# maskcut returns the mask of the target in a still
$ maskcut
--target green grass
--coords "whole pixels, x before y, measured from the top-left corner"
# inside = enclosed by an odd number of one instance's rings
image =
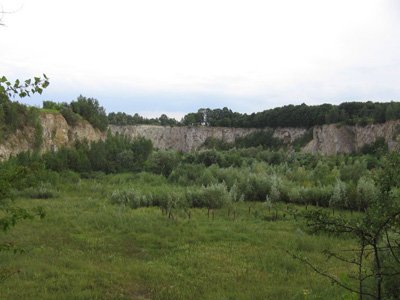
[[[36,199],[18,198],[16,204],[25,207],[44,206],[48,214],[44,220],[24,221],[7,233],[2,233],[1,241],[15,241],[27,251],[22,254],[0,253],[1,266],[22,271],[0,284],[0,298],[9,299],[340,299],[344,292],[316,274],[286,253],[287,250],[304,255],[328,272],[339,276],[348,272],[348,266],[328,261],[320,252],[324,249],[349,248],[353,241],[323,235],[313,236],[305,234],[291,216],[280,215],[279,221],[265,221],[272,218],[261,203],[238,203],[232,208],[228,218],[228,208],[218,209],[208,217],[206,209],[192,209],[191,219],[182,209],[173,211],[174,219],[169,219],[158,207],[144,208],[134,210],[110,204],[108,199],[113,190],[125,185],[145,184],[140,176],[132,175],[106,176],[100,180],[83,180],[76,183],[68,183],[55,187],[58,197],[51,199]],[[248,205],[252,207],[249,215]],[[235,209],[235,221],[232,217]]]

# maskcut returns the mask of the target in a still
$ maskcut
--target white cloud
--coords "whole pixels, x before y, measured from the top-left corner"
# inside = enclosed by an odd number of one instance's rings
[[[398,5],[394,0],[354,0],[350,1],[290,0],[273,1],[245,0],[220,0],[186,1],[182,0],[114,1],[74,0],[61,2],[48,0],[24,1],[2,0],[3,8],[12,10],[24,5],[20,11],[6,17],[7,28],[0,28],[3,36],[0,42],[2,53],[0,60],[3,72],[16,77],[31,77],[45,72],[51,79],[50,89],[57,89],[58,94],[64,90],[76,90],[77,94],[91,91],[111,95],[131,94],[186,95],[214,95],[212,99],[235,99],[235,104],[243,100],[242,108],[265,109],[266,103],[292,103],[301,98],[303,102],[340,97],[339,101],[346,101],[346,92],[351,97],[365,97],[379,93],[397,98],[400,94],[396,78],[399,74],[400,26],[398,15],[394,12]],[[150,103],[139,103],[143,111],[153,109]],[[171,101],[171,109],[162,111],[182,111]]]

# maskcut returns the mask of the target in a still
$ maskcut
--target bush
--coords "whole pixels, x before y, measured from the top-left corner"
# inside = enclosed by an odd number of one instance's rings
[[[174,182],[184,186],[191,185],[197,182],[205,170],[205,166],[201,164],[186,164],[180,163],[171,173],[168,179],[170,182]]]
[[[203,164],[207,167],[211,166],[211,165],[215,164],[219,166],[222,166],[222,162],[223,160],[221,152],[218,151],[214,149],[210,149],[212,150],[206,150],[200,151],[197,155],[195,162],[195,163],[199,164]]]
[[[73,126],[72,127],[76,125],[80,118],[76,113],[74,113],[70,107],[63,107],[60,111],[60,112],[65,119],[69,126]]]
[[[239,189],[245,196],[245,201],[264,201],[266,196],[270,194],[271,188],[271,183],[267,176],[259,174],[250,173],[247,178],[247,180],[238,183]]]
[[[233,185],[246,181],[246,175],[247,177],[249,171],[248,168],[235,168],[231,167],[227,168],[220,168],[216,165],[212,165],[212,166],[208,168],[216,182],[222,183],[223,182],[226,184],[228,189],[231,189]]]
[[[61,177],[62,178],[66,181],[71,183],[75,183],[75,184],[80,182],[81,178],[79,174],[69,170],[67,170],[60,173]]]
[[[265,130],[259,130],[242,137],[240,137],[235,140],[235,145],[239,148],[243,148],[256,147],[260,146],[264,148],[265,149],[276,149],[284,145],[283,144],[283,143],[279,138],[273,137],[274,130],[263,131]]]
[[[138,191],[134,189],[131,189],[127,190],[115,190],[111,195],[110,199],[112,204],[117,204],[121,206],[127,206],[134,209],[141,207],[145,207],[152,206],[152,203],[153,204],[151,195],[144,195]]]
[[[377,137],[375,142],[369,144],[365,144],[361,147],[360,152],[360,153],[365,154],[369,154],[374,155],[378,154],[379,151],[386,153],[388,152],[388,145],[386,142],[384,137]]]
[[[58,192],[51,189],[50,184],[42,182],[39,186],[26,189],[16,194],[22,196],[23,196],[34,199],[47,199],[54,198],[58,196]]]
[[[70,106],[73,112],[78,114],[90,123],[93,127],[98,129],[101,131],[106,131],[109,121],[105,112],[105,109],[101,106],[99,104],[98,100],[93,98],[87,98],[80,95],[77,100],[70,103]]]
[[[206,149],[214,149],[222,151],[224,150],[228,150],[234,147],[234,143],[230,143],[226,142],[221,139],[210,137],[208,137],[205,141],[203,145]]]
[[[149,164],[147,169],[151,172],[158,174],[161,174],[167,177],[171,174],[173,170],[177,167],[180,161],[180,158],[177,152],[172,150],[160,150],[156,152],[151,153],[149,157]]]
[[[189,204],[194,207],[206,207],[210,209],[214,209],[221,208],[225,206],[229,203],[231,198],[226,186],[223,182],[222,184],[213,184],[206,187],[204,185],[200,188],[191,188],[186,191],[186,198]]]

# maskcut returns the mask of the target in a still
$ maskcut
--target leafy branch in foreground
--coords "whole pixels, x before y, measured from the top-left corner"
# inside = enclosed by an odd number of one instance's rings
[[[362,216],[350,219],[340,216],[335,217],[323,210],[305,211],[303,215],[306,225],[313,232],[324,232],[338,235],[345,234],[356,239],[356,248],[342,251],[343,255],[327,250],[323,251],[327,256],[350,265],[352,270],[348,275],[349,282],[342,282],[334,276],[321,270],[313,263],[297,254],[289,253],[296,259],[310,267],[318,274],[327,278],[332,282],[349,291],[358,295],[358,299],[400,299],[400,289],[397,284],[400,280],[400,202],[394,191],[399,182],[400,176],[398,172],[400,165],[400,157],[398,153],[391,152],[384,159],[384,165],[376,180],[380,188],[380,195],[372,201]]]
[[[20,98],[29,97],[35,93],[42,94],[43,90],[49,86],[49,78],[43,73],[43,78],[37,77],[32,78],[34,79],[28,79],[22,82],[18,79],[13,83],[4,76],[1,77],[0,82],[0,95],[3,94],[10,98],[12,97],[19,96]]]

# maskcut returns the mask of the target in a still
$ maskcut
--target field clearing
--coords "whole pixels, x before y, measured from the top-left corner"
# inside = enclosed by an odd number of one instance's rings
[[[321,251],[325,249],[350,249],[353,243],[350,239],[321,235],[308,235],[300,228],[300,224],[292,216],[280,214],[278,221],[273,221],[273,211],[269,212],[262,203],[251,202],[235,203],[230,209],[224,208],[211,211],[209,216],[207,209],[191,209],[191,219],[183,209],[175,210],[171,219],[157,207],[133,209],[110,204],[109,198],[112,191],[126,184],[119,176],[108,176],[102,180],[87,179],[76,182],[64,182],[55,187],[58,196],[50,199],[29,199],[21,196],[15,200],[15,204],[24,207],[44,206],[48,215],[42,220],[24,221],[7,233],[2,233],[3,241],[14,241],[27,250],[24,254],[0,253],[2,266],[22,271],[1,284],[0,297],[7,299],[345,299],[350,299],[349,295],[292,258],[286,251],[297,253],[308,258],[324,270],[339,277],[348,272],[348,265],[327,261]]]

